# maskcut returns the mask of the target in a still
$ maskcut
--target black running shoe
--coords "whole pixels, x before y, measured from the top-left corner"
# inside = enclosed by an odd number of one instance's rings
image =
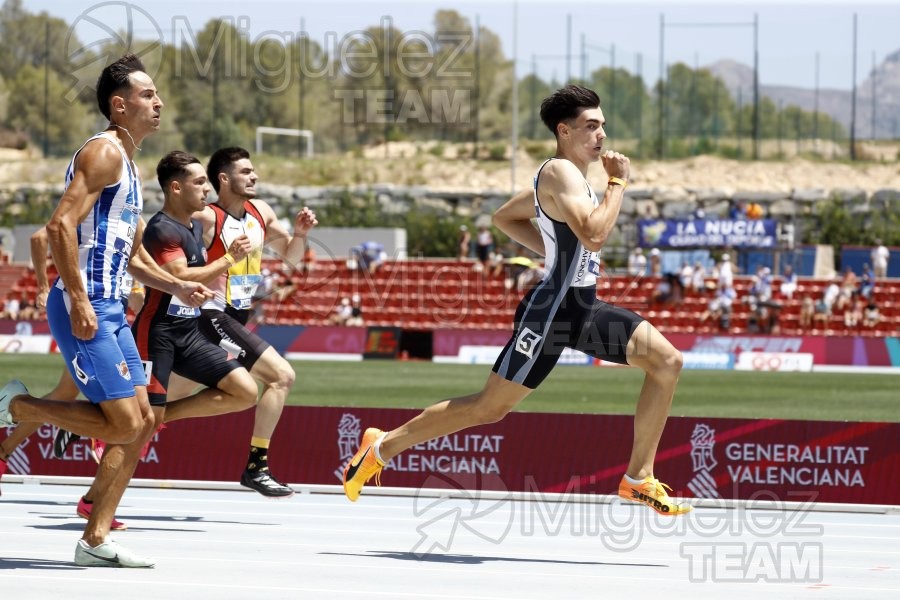
[[[284,498],[292,496],[294,492],[291,488],[277,481],[266,471],[253,472],[245,470],[241,477],[240,484],[245,487],[252,489],[267,497],[278,498]]]
[[[69,447],[80,439],[79,435],[60,428],[55,432],[53,447],[53,454],[55,458],[62,459]]]

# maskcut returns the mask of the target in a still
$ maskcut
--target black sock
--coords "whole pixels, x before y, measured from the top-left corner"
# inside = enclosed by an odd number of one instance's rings
[[[268,471],[268,467],[267,458],[268,448],[260,447],[251,445],[247,466],[247,471],[254,473]]]

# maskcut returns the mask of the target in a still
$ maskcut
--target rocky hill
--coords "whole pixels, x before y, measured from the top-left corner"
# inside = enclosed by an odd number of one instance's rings
[[[900,49],[887,57],[872,72],[860,62],[858,72],[861,78],[857,83],[857,138],[872,139],[873,85],[874,80],[875,112],[875,139],[897,139],[900,135]],[[752,97],[753,75],[752,67],[730,60],[721,60],[707,67],[714,75],[722,79],[735,98],[740,91],[745,103]],[[848,90],[820,89],[818,93],[818,103],[819,111],[830,116],[849,129],[851,116],[852,95],[850,89],[850,75],[848,74]],[[760,83],[760,95],[787,106],[794,105],[812,112],[816,104],[816,94],[814,89],[797,87],[764,85]],[[765,80],[765,73],[760,73],[761,82]]]

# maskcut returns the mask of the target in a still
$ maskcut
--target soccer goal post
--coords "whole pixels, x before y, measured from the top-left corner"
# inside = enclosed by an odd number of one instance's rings
[[[263,150],[263,144],[262,142],[264,134],[277,135],[282,135],[296,137],[302,137],[306,138],[305,155],[306,158],[313,158],[313,132],[310,130],[304,130],[288,128],[268,127],[261,126],[256,128],[256,154],[261,154]]]

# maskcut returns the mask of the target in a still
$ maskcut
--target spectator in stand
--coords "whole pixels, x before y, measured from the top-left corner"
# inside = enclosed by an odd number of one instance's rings
[[[476,241],[476,253],[478,261],[476,268],[480,270],[487,270],[491,251],[492,251],[494,244],[493,236],[489,227],[483,224],[479,229]]]
[[[848,304],[844,313],[844,322],[846,327],[853,328],[859,324],[863,317],[863,311],[865,303],[859,295],[854,294],[854,298],[852,304]]]
[[[693,289],[693,280],[694,270],[688,261],[682,263],[682,267],[679,273],[679,279],[684,290],[689,291]]]
[[[653,248],[650,252],[649,264],[650,266],[650,273],[652,277],[662,277],[661,254],[659,248]]]
[[[802,299],[799,317],[799,327],[806,330],[812,326],[815,313],[815,303],[809,294],[805,294]]]
[[[5,302],[3,310],[0,314],[0,318],[4,318],[13,320],[17,320],[20,307],[20,302],[17,296],[13,295],[10,295]]]
[[[458,260],[465,260],[469,257],[471,238],[471,234],[466,225],[460,225],[458,239]]]
[[[500,278],[503,274],[506,259],[502,252],[498,249],[494,249],[490,254],[488,264],[488,273],[491,277]]]
[[[740,220],[745,219],[746,215],[746,206],[743,200],[733,201],[729,211],[729,218],[732,220]]]
[[[375,241],[367,241],[351,249],[351,260],[355,262],[357,268],[363,271],[367,271],[371,274],[375,274],[378,268],[383,264],[387,257],[387,255],[382,244]]]
[[[350,304],[350,317],[345,322],[346,326],[361,327],[365,324],[362,316],[361,297],[357,294],[353,294]]]
[[[26,298],[21,301],[18,316],[18,320],[25,321],[35,320],[40,318],[40,312],[35,305]]]
[[[778,318],[782,306],[772,300],[772,292],[771,271],[768,267],[760,266],[752,279],[752,284],[749,291],[748,302],[752,312],[748,328],[751,332],[760,333],[769,333],[778,328]]]
[[[706,269],[701,261],[696,261],[693,268],[692,281],[691,285],[696,292],[703,293],[706,289]]]
[[[329,318],[329,324],[343,326],[348,324],[348,320],[352,317],[352,309],[350,299],[345,297],[338,306],[336,306],[334,311]]]
[[[765,215],[765,210],[760,203],[749,203],[746,208],[746,214],[747,218],[753,220],[762,219]]]
[[[872,250],[870,255],[875,277],[880,279],[886,277],[890,255],[888,248],[883,244],[881,239],[875,239],[875,246]]]
[[[701,315],[700,320],[702,322],[710,318],[717,320],[720,330],[728,330],[730,326],[730,317],[731,309],[736,293],[733,287],[724,287],[720,285],[717,289],[716,294],[709,302],[707,310]]]
[[[522,292],[542,279],[546,273],[545,269],[537,262],[525,256],[520,256],[510,260],[515,272],[514,279],[517,292]]]
[[[752,278],[750,293],[758,303],[765,303],[770,301],[772,297],[772,284],[771,271],[767,266],[759,266],[756,273]]]
[[[853,297],[858,293],[859,281],[849,264],[845,269],[841,280],[840,293],[836,302],[835,309],[840,312],[851,306]]]
[[[880,314],[877,306],[871,299],[866,306],[863,315],[862,326],[868,328],[875,328],[880,320]]]
[[[636,247],[629,256],[628,261],[628,275],[635,277],[639,277],[645,275],[647,262],[646,256],[644,256],[642,248]]]
[[[723,253],[717,266],[718,268],[718,287],[733,288],[733,267],[730,261],[730,255],[727,253]]]
[[[821,299],[816,303],[813,321],[827,323],[832,313],[836,300],[840,294],[839,279],[835,277],[830,284],[824,290]]]
[[[793,270],[792,265],[786,265],[783,272],[782,281],[780,288],[781,295],[787,300],[791,300],[793,295],[796,291],[797,287],[797,277]]]
[[[859,284],[859,293],[863,298],[870,299],[874,293],[875,283],[875,277],[871,269],[868,264],[864,264],[862,273]]]
[[[674,305],[680,304],[683,298],[683,287],[680,279],[676,274],[668,273],[659,279],[659,281],[654,292],[653,299],[654,303]]]

